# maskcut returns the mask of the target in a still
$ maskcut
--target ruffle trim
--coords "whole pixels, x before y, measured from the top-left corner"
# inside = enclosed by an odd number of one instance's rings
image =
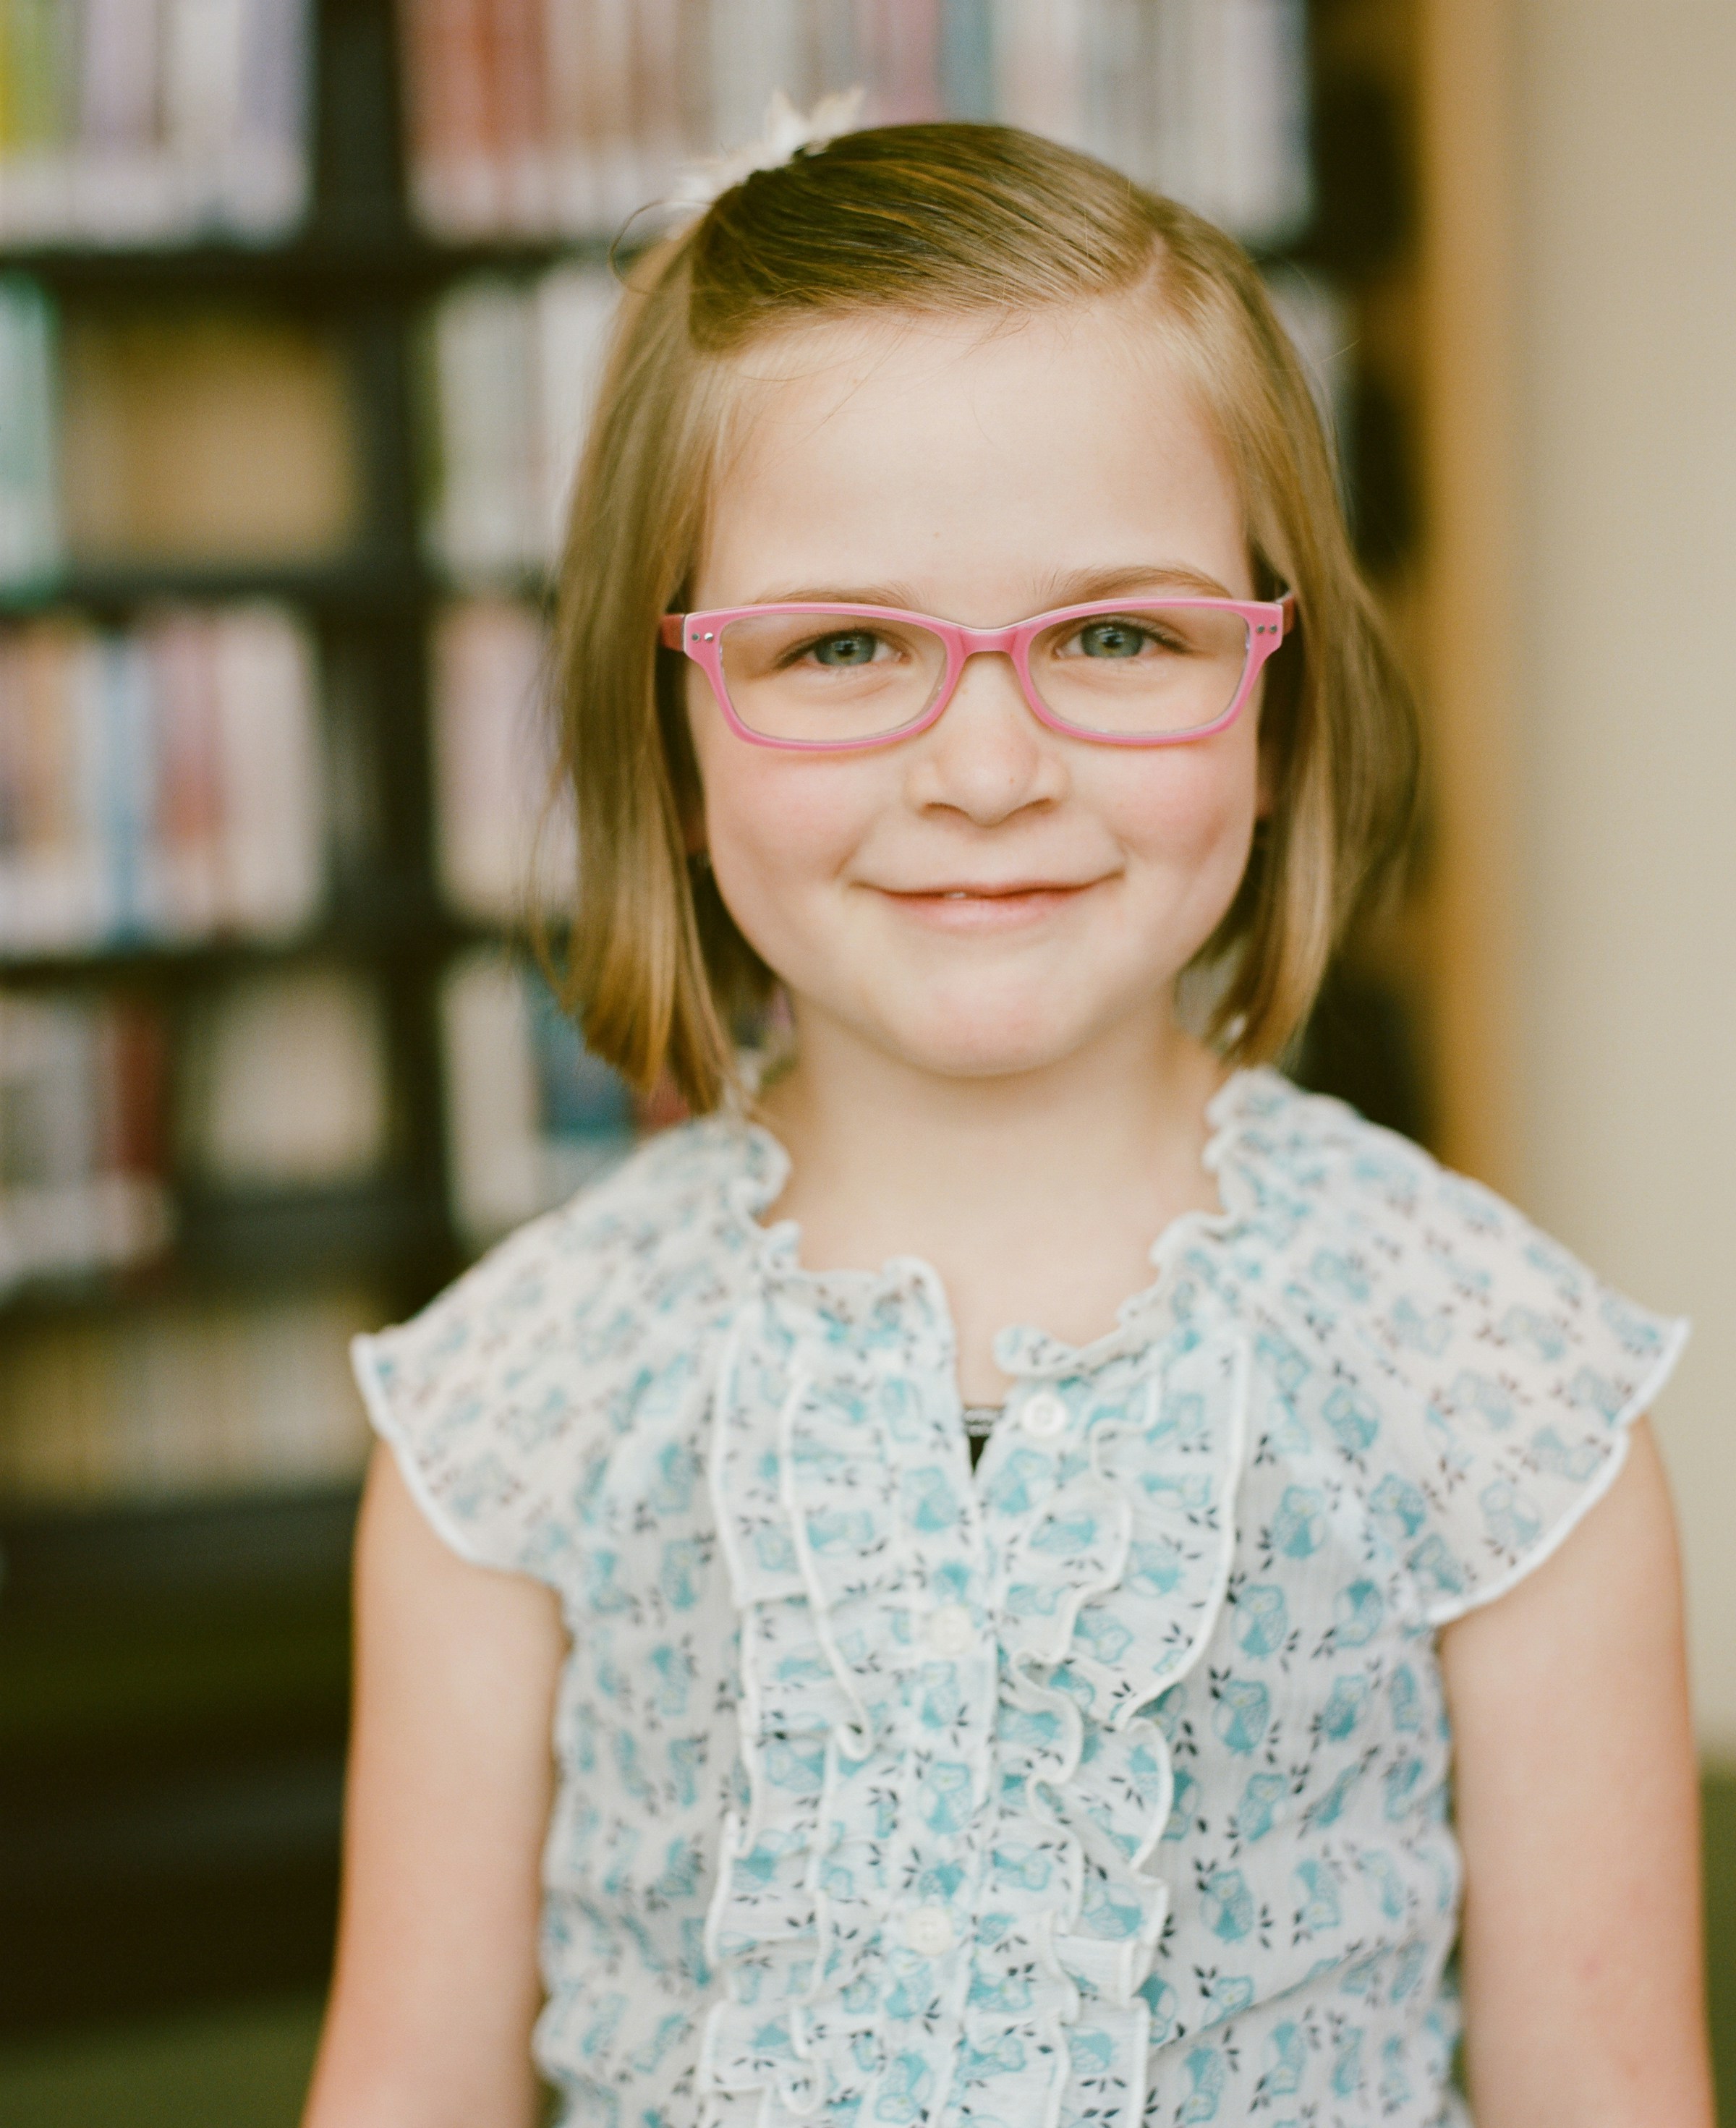
[[[511,1570],[518,1562],[508,1549],[492,1550],[471,1522],[450,1508],[430,1482],[422,1451],[403,1423],[392,1395],[393,1363],[389,1347],[379,1335],[363,1333],[351,1337],[349,1348],[351,1367],[371,1427],[390,1450],[406,1486],[427,1522],[441,1541],[465,1563],[497,1571]]]
[[[1120,1353],[1149,1341],[1148,1322],[1168,1304],[1177,1266],[1201,1243],[1229,1243],[1261,1217],[1268,1199],[1253,1165],[1242,1157],[1244,1139],[1298,1094],[1281,1075],[1266,1066],[1233,1071],[1206,1107],[1209,1137],[1201,1155],[1201,1169],[1218,1185],[1220,1209],[1194,1208],[1177,1215],[1153,1241],[1148,1252],[1153,1280],[1119,1304],[1114,1328],[1082,1345],[1069,1344],[1033,1324],[1008,1325],[996,1337],[996,1359],[1004,1371],[1016,1377],[1047,1378],[1096,1369]],[[877,1270],[841,1268],[811,1271],[801,1264],[802,1228],[793,1218],[763,1224],[762,1215],[782,1192],[790,1173],[790,1155],[773,1133],[755,1121],[732,1119],[744,1147],[744,1171],[730,1186],[730,1205],[763,1280],[801,1290],[812,1306],[845,1320],[860,1320],[916,1285],[935,1297],[944,1294],[935,1266],[912,1253],[890,1257]],[[950,1328],[942,1299],[939,1312],[950,1345]]]
[[[1663,1332],[1662,1347],[1654,1361],[1608,1423],[1613,1439],[1606,1460],[1545,1534],[1496,1578],[1466,1593],[1439,1600],[1426,1608],[1428,1623],[1437,1630],[1506,1594],[1553,1556],[1612,1488],[1628,1461],[1633,1423],[1648,1413],[1678,1364],[1691,1331],[1686,1318],[1669,1321]]]
[[[702,2055],[702,2121],[773,2128],[820,2116],[939,2124],[1001,2116],[1053,2127],[1075,2118],[1137,2128],[1144,2103],[1150,2016],[1142,1997],[1169,1907],[1168,1887],[1151,1869],[1175,1792],[1167,1740],[1149,1708],[1198,1660],[1223,1603],[1234,1542],[1234,1494],[1244,1456],[1250,1363],[1244,1340],[1201,1337],[1184,1324],[1109,1369],[1059,1383],[1065,1420],[1021,1432],[1022,1391],[973,1480],[936,1346],[947,1334],[938,1291],[914,1264],[880,1340],[834,1337],[806,1281],[768,1290],[733,1333],[718,1381],[711,1477],[721,1542],[740,1622],[744,1807],[726,1823],[707,1945],[725,1988],[707,2021]]]

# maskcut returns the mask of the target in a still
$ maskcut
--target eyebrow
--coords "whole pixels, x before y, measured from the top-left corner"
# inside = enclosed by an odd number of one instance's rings
[[[1053,576],[1046,582],[1045,596],[1053,606],[1083,603],[1147,588],[1208,596],[1230,598],[1235,596],[1225,584],[1206,572],[1182,562],[1092,569]]]
[[[1053,575],[1038,587],[1039,610],[1090,602],[1138,591],[1229,598],[1237,596],[1215,577],[1189,564],[1172,562],[1091,568]],[[916,611],[926,610],[908,586],[895,583],[836,585],[774,587],[748,603],[768,606],[810,604],[884,607]]]
[[[747,603],[758,605],[815,604],[884,606],[916,610],[914,596],[907,587],[896,584],[869,584],[850,586],[826,585],[772,588]]]

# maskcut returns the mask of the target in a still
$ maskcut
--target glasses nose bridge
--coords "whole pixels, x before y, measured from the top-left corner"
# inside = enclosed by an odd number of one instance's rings
[[[1012,655],[1019,625],[1015,624],[998,629],[978,629],[954,624],[955,638],[959,646],[961,664],[976,655],[996,653]]]
[[[951,680],[931,715],[937,717],[949,707],[973,659],[982,655],[1005,655],[1010,662],[1015,686],[1030,709],[1030,691],[1020,665],[1016,646],[1021,625],[1015,623],[1001,628],[975,629],[959,624],[949,624],[949,632],[956,651]]]

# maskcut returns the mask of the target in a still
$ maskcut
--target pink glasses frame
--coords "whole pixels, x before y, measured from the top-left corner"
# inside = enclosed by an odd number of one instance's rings
[[[803,752],[858,751],[911,738],[933,726],[949,705],[969,657],[995,653],[1011,657],[1028,706],[1041,724],[1063,734],[1110,746],[1145,748],[1185,743],[1210,737],[1229,726],[1244,706],[1266,663],[1296,625],[1296,595],[1287,590],[1273,601],[1247,601],[1214,597],[1098,601],[1052,610],[999,629],[978,629],[902,609],[826,602],[794,602],[664,615],[660,624],[660,642],[669,649],[681,651],[704,671],[726,721],[736,735],[753,744]],[[770,737],[749,729],[733,710],[721,667],[721,636],[731,620],[779,614],[854,615],[919,625],[941,639],[947,658],[945,676],[932,704],[919,718],[894,730],[865,739],[806,740]],[[1242,681],[1229,706],[1209,724],[1170,734],[1121,735],[1093,732],[1063,721],[1044,704],[1030,677],[1028,652],[1038,635],[1056,624],[1153,604],[1234,612],[1248,624],[1248,654]]]

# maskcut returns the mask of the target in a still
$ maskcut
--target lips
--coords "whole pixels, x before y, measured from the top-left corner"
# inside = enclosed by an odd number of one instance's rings
[[[931,886],[881,890],[900,899],[950,901],[954,902],[975,900],[1005,900],[1020,896],[1074,894],[1096,882],[1039,880],[940,885]]]
[[[1042,925],[1074,905],[1101,881],[1035,881],[949,882],[918,889],[881,889],[886,900],[905,917],[930,929],[976,934],[1015,931]]]

